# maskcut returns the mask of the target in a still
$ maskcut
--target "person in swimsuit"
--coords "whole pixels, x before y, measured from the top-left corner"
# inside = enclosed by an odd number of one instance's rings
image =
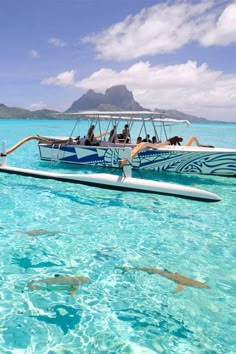
[[[85,141],[85,145],[89,145],[89,146],[93,145],[98,146],[99,144],[96,139],[94,135],[94,133],[95,125],[91,125],[88,131],[87,136]]]
[[[183,142],[183,138],[176,136],[173,137],[168,139],[167,142],[169,142],[169,145],[179,145],[180,147],[182,140]]]
[[[116,125],[114,125],[113,129],[110,131],[109,142],[116,143],[118,139],[117,136]]]
[[[128,143],[129,141],[130,133],[128,124],[127,123],[124,127],[124,128],[122,132],[122,136],[124,140],[124,143]]]

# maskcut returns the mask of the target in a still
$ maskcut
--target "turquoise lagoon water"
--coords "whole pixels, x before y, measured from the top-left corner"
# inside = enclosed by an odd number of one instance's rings
[[[0,353],[46,353],[50,354],[81,353],[125,353],[129,354],[178,353],[202,353],[206,354],[235,353],[235,274],[236,178],[187,176],[142,172],[143,177],[180,183],[209,190],[222,196],[222,201],[217,203],[207,203],[164,196],[105,190],[55,181],[39,180],[28,177],[0,174],[0,267],[1,271],[0,280]],[[8,148],[29,135],[42,134],[69,135],[74,123],[70,121],[28,120],[0,120],[0,140],[6,140]],[[93,172],[92,168],[88,169],[40,162],[36,142],[28,142],[8,157],[8,165],[29,168],[70,173]],[[195,134],[203,143],[236,148],[236,125],[213,125],[193,124],[186,132],[178,131],[186,138]],[[81,285],[75,297],[71,297],[67,290],[30,290],[26,284],[33,280],[57,275],[88,276],[92,281]],[[182,292],[174,293],[176,286],[174,282],[159,275],[136,271],[123,272],[118,268],[124,265],[139,267],[154,267],[175,272],[208,284],[210,289],[187,287]],[[30,230],[45,230],[42,235],[26,234]]]

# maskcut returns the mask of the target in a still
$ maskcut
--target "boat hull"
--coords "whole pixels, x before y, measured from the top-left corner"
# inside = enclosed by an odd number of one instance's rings
[[[224,176],[236,176],[236,150],[232,149],[193,147],[177,146],[167,146],[166,148],[154,149],[148,149],[141,151],[131,162],[133,169],[143,169],[190,174],[219,175]],[[119,168],[120,166],[119,162],[126,156],[124,147],[111,147],[70,145],[55,145],[39,144],[40,159],[48,161],[57,161],[72,164],[97,166]]]

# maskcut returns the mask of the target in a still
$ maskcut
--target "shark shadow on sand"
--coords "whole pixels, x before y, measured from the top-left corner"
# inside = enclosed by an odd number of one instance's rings
[[[51,309],[54,310],[55,316],[51,317],[44,315],[39,315],[37,316],[33,315],[29,316],[47,324],[52,324],[57,326],[61,328],[65,336],[67,334],[69,330],[73,330],[77,327],[80,322],[82,316],[78,314],[78,309],[76,309],[72,307],[64,305],[57,305]]]

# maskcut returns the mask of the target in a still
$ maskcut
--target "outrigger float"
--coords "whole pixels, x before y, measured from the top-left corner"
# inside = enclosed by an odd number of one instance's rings
[[[125,164],[123,167],[123,175],[119,176],[105,173],[95,174],[67,174],[20,168],[7,166],[7,155],[15,149],[6,150],[6,142],[2,141],[2,153],[0,153],[2,162],[0,165],[0,172],[12,174],[20,175],[42,179],[51,179],[64,182],[74,183],[107,189],[126,191],[131,191],[147,193],[153,193],[203,201],[208,202],[214,202],[222,200],[218,195],[207,191],[191,187],[175,184],[135,178],[132,177],[132,168],[131,164]],[[124,148],[124,152],[123,157],[129,161],[131,157],[131,148]]]

